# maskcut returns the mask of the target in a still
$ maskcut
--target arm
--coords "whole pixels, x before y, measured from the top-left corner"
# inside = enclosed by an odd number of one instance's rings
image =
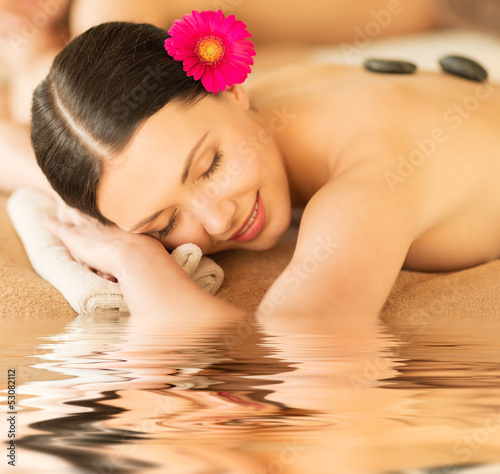
[[[242,310],[211,295],[197,286],[174,260],[159,241],[147,235],[128,233],[115,226],[104,226],[89,219],[79,221],[77,226],[53,220],[48,222],[49,228],[68,248],[75,259],[105,274],[114,276],[120,284],[123,294],[131,313],[133,321],[140,325],[162,321],[167,324],[179,321],[196,324],[196,328],[200,330],[229,322],[245,314]]]
[[[378,315],[403,264],[409,247],[416,234],[421,213],[419,201],[411,191],[392,191],[380,180],[376,180],[367,173],[363,177],[358,173],[346,173],[327,185],[315,194],[306,207],[302,220],[296,250],[290,263],[266,294],[258,310],[259,316],[264,317],[280,314],[287,315],[325,314],[346,317],[373,317]]]
[[[128,248],[124,255],[127,262],[126,266],[119,270],[116,276],[121,285],[124,296],[132,313],[141,317],[179,320],[179,315],[195,319],[198,328],[208,323],[209,326],[227,322],[245,314],[242,310],[211,295],[196,285],[163,247],[159,242],[152,238],[146,237],[152,241],[140,248],[136,246]]]
[[[418,199],[411,199],[409,194],[393,192],[382,182],[373,184],[369,178],[361,179],[357,173],[353,178],[346,175],[325,186],[311,200],[304,212],[296,250],[293,259],[265,296],[257,311],[258,316],[283,316],[320,314],[374,318],[378,315],[402,266],[416,231],[419,212]],[[131,312],[141,320],[147,318],[167,320],[181,316],[196,317],[197,324],[211,325],[245,315],[241,310],[206,293],[195,285],[156,240],[149,236],[130,234],[115,227],[81,228],[53,222],[51,230],[62,240],[72,253],[91,266],[118,279]]]

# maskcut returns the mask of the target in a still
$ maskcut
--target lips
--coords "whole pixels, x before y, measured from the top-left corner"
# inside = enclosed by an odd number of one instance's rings
[[[246,242],[252,240],[257,237],[264,225],[266,215],[264,205],[259,192],[258,194],[253,208],[245,221],[238,231],[229,239],[238,242]]]

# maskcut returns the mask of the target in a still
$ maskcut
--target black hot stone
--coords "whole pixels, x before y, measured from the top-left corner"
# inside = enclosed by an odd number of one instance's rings
[[[364,61],[363,66],[368,70],[374,72],[380,73],[403,74],[410,74],[415,72],[418,67],[414,64],[409,62],[394,60],[388,60],[371,58]]]
[[[481,82],[487,79],[488,75],[487,71],[479,64],[471,59],[459,56],[446,56],[440,59],[439,64],[444,71],[457,76],[471,80]]]

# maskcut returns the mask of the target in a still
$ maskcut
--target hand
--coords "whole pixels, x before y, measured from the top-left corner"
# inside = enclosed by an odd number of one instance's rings
[[[141,234],[131,234],[113,225],[104,225],[93,219],[85,216],[77,211],[70,210],[74,213],[72,217],[73,222],[61,222],[55,219],[47,219],[46,224],[49,229],[66,247],[74,260],[106,279],[113,281],[119,281],[127,272],[126,266],[132,251],[135,256],[138,252],[145,251],[166,252],[161,243],[152,237]],[[72,212],[67,212],[66,219],[70,216]]]
[[[83,227],[91,225],[99,225],[98,221],[67,205],[61,197],[56,192],[51,189],[50,194],[55,201],[57,210],[56,211],[57,221],[63,224],[67,224],[74,227]],[[73,259],[78,263],[105,279],[116,282],[116,278],[111,275],[103,273],[102,272],[91,267],[83,261],[68,248],[68,251]]]

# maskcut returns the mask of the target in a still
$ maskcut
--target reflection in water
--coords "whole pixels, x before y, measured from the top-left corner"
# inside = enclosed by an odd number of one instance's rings
[[[322,320],[313,316],[306,321],[267,321],[252,324],[242,335],[241,323],[183,335],[157,327],[137,329],[124,320],[77,318],[71,321],[30,321],[0,320],[13,336],[8,346],[2,347],[3,368],[16,367],[20,375],[17,388],[18,421],[17,472],[176,473],[407,473],[411,472],[458,473],[456,466],[484,466],[500,461],[500,352],[498,348],[500,322],[429,322],[424,326],[402,321],[376,324]]]
[[[31,423],[28,427],[43,433],[29,435],[23,438],[19,443],[20,448],[30,449],[62,458],[77,467],[100,472],[107,464],[107,456],[99,452],[102,446],[118,444],[118,443],[131,444],[147,438],[141,433],[127,432],[123,430],[109,431],[102,430],[96,427],[99,422],[113,416],[118,415],[124,411],[106,404],[107,401],[120,397],[112,392],[103,392],[102,397],[92,400],[66,401],[65,405],[74,406],[80,408],[86,408],[90,410],[76,414],[69,414],[63,417]],[[118,473],[134,472],[134,470],[140,468],[144,469],[152,467],[153,464],[131,459],[127,459],[127,467],[113,466],[113,472]]]

